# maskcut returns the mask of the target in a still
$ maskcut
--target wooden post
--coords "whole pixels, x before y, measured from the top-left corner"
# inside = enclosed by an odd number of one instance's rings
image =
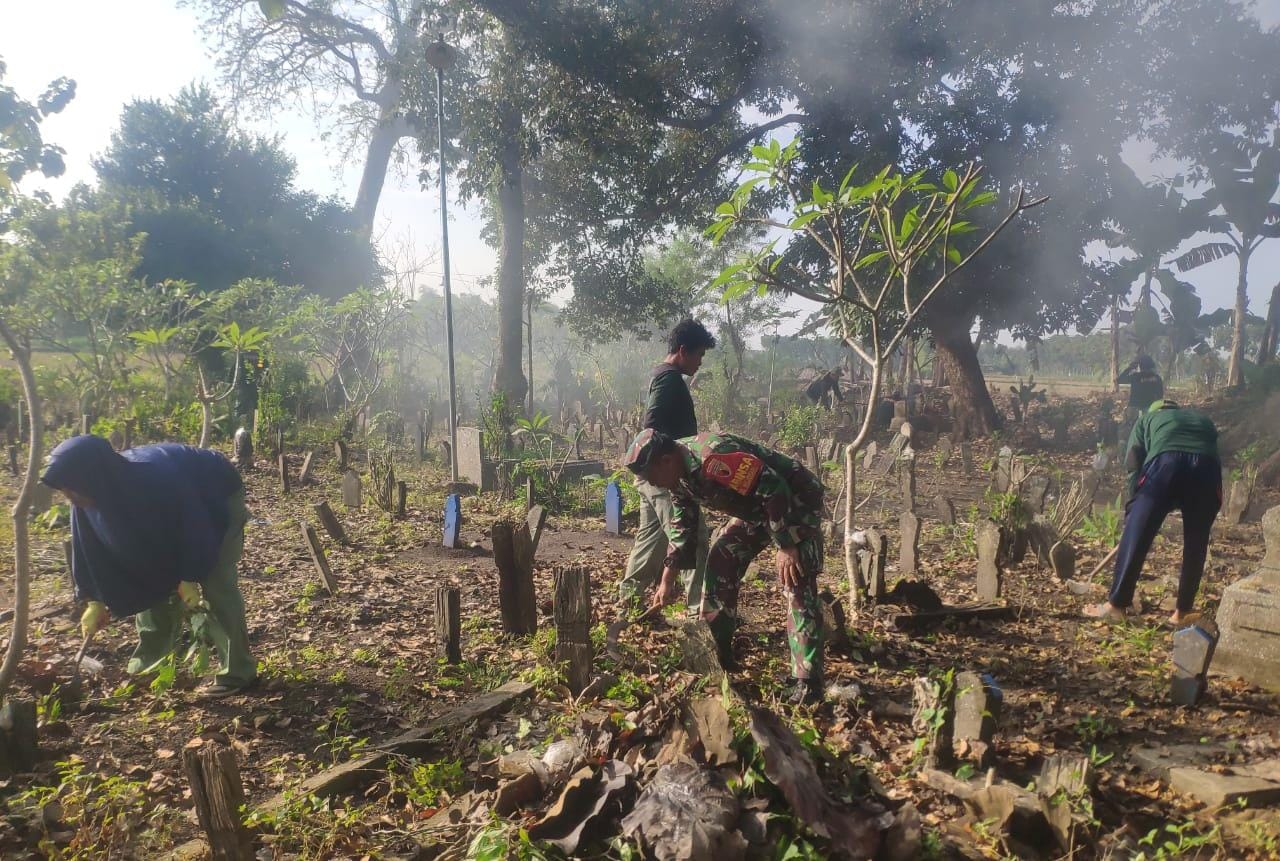
[[[543,505],[535,505],[528,512],[526,520],[531,539],[531,556],[535,558],[546,519],[546,511]]]
[[[282,494],[287,495],[290,493],[290,479],[286,455],[282,452],[277,455],[277,465]]]
[[[315,454],[315,450],[308,450],[305,454],[298,481],[299,487],[311,483],[312,477],[313,462]]]
[[[321,524],[333,539],[341,544],[348,543],[344,528],[327,501],[314,505],[314,510]]]
[[[396,487],[397,491],[396,502],[396,509],[395,513],[397,517],[405,517],[407,513],[407,482],[403,481],[398,481]]]
[[[327,592],[332,595],[336,593],[337,588],[323,548],[313,527],[309,524],[304,523],[302,527],[303,538],[310,554],[318,575]]]
[[[537,625],[537,608],[532,572],[532,543],[527,524],[501,518],[493,524],[491,535],[495,562],[499,572],[499,601],[504,631],[511,634],[524,635],[535,633]]]
[[[440,586],[436,588],[435,603],[437,639],[448,662],[454,664],[461,663],[460,638],[461,625],[460,618],[460,589],[452,586]]]
[[[532,475],[526,476],[525,485],[525,494],[526,496],[525,505],[526,515],[530,512],[534,506],[534,483]]]
[[[19,474],[18,455],[18,447],[12,444],[8,446],[8,458],[9,468],[12,475],[16,476]]]
[[[81,419],[81,435],[90,435],[93,424],[93,416],[90,414],[82,414]]]
[[[133,448],[134,437],[136,430],[137,420],[134,418],[126,418],[124,426],[123,445],[123,449],[126,450]]]
[[[68,579],[68,582],[72,584],[73,592],[74,590],[73,563],[73,545],[71,539],[64,539],[62,543]]]
[[[556,660],[567,664],[567,681],[571,692],[576,696],[591,682],[593,658],[590,631],[592,616],[589,567],[575,565],[556,568],[554,572],[554,588],[553,611],[557,631]]]
[[[234,752],[231,748],[212,741],[208,741],[197,747],[188,746],[183,752],[183,761],[199,821],[206,834],[214,861],[253,861],[252,838],[242,822],[240,810],[245,803],[245,796]]]

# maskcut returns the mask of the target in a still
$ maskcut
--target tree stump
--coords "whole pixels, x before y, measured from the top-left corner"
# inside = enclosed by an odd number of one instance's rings
[[[921,677],[916,679],[913,690],[914,708],[912,728],[925,739],[924,755],[926,767],[949,770],[955,761],[953,748],[956,688],[954,678],[948,675],[935,678]]]
[[[460,591],[457,587],[447,586],[440,586],[436,588],[435,598],[436,628],[438,641],[447,661],[452,664],[461,663],[460,636],[461,629],[460,614]]]
[[[313,527],[309,524],[304,523],[302,527],[303,537],[318,575],[327,592],[332,595],[336,593],[337,588],[323,548]]]
[[[491,534],[494,557],[499,573],[499,600],[504,632],[517,635],[527,635],[535,632],[537,625],[537,610],[532,571],[532,543],[527,524],[502,518],[494,523]]]
[[[322,525],[331,538],[341,544],[347,544],[347,539],[343,526],[327,501],[314,505],[314,511]]]
[[[312,475],[313,462],[315,454],[315,450],[308,450],[305,454],[298,480],[299,487],[311,483]]]
[[[250,861],[254,858],[251,836],[241,820],[240,812],[245,802],[244,790],[233,750],[216,742],[208,741],[198,747],[187,747],[183,752],[183,761],[200,825],[207,835],[213,861]]]
[[[554,570],[553,613],[557,631],[556,660],[567,664],[567,679],[570,690],[576,697],[589,683],[592,676],[593,654],[590,633],[592,617],[589,569],[585,566],[564,566]]]
[[[277,454],[277,466],[282,495],[288,495],[290,492],[290,479],[286,455],[283,453]]]

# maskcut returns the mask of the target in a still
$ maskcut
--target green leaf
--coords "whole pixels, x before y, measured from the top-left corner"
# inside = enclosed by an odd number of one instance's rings
[[[963,257],[958,249],[953,246],[948,248],[947,253],[947,257],[953,264],[958,265],[962,262]]]
[[[959,183],[959,178],[957,173],[953,169],[949,169],[944,172],[943,179],[943,186],[950,192],[955,192]]]
[[[275,20],[283,16],[286,10],[286,5],[284,0],[258,0],[260,8],[264,16],[269,20]]]
[[[803,214],[792,220],[788,225],[789,229],[797,230],[802,228],[810,222],[824,214],[821,210],[814,210]]]
[[[855,271],[871,265],[888,255],[888,250],[882,250],[869,253],[856,262],[855,267]]]
[[[904,216],[897,232],[897,242],[901,244],[905,243],[914,233],[920,222],[919,209],[919,204],[908,211]]]
[[[744,279],[735,282],[729,285],[724,291],[722,295],[723,302],[728,303],[746,294],[754,285],[753,281]]]
[[[991,191],[986,191],[975,195],[967,201],[964,207],[966,210],[974,207],[987,205],[995,201],[997,197],[995,193]]]
[[[737,210],[731,202],[723,202],[716,207],[715,212],[716,215],[727,216],[735,216]]]

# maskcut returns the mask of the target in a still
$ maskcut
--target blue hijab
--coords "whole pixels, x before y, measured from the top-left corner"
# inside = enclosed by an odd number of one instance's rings
[[[211,571],[230,521],[228,498],[244,488],[236,469],[218,452],[171,444],[139,447],[120,454],[102,437],[84,435],[68,439],[53,450],[50,463],[41,480],[53,489],[72,491],[93,501],[91,507],[72,506],[73,577],[78,598],[103,602],[117,616],[128,616],[151,607],[173,593],[180,581],[202,582]]]

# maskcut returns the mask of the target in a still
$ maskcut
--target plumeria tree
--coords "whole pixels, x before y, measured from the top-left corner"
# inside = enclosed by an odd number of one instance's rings
[[[1029,198],[1020,188],[1004,214],[984,226],[976,220],[998,195],[981,187],[981,169],[973,162],[959,171],[947,169],[935,184],[922,173],[902,174],[888,166],[870,175],[853,166],[834,188],[817,181],[800,183],[797,144],[782,145],[777,141],[752,148],[752,158],[742,166],[744,179],[728,201],[721,203],[707,232],[717,243],[739,228],[770,231],[774,238],[744,253],[715,279],[729,300],[748,291],[788,293],[820,304],[829,328],[870,368],[867,408],[853,441],[846,446],[844,504],[846,564],[855,583],[860,582],[851,537],[855,498],[855,456],[867,437],[887,366],[902,344],[921,325],[921,315],[955,275],[981,254],[1012,221],[1048,198]],[[796,254],[805,243],[817,248],[824,263],[820,268],[798,262],[812,256]]]

